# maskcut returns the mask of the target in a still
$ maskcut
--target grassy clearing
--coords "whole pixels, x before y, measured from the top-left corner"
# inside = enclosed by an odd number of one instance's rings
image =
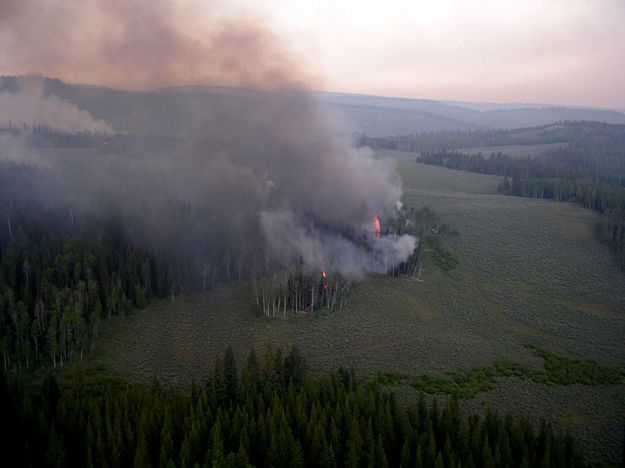
[[[596,219],[596,214],[571,205],[537,200],[510,200],[495,193],[499,177],[483,176],[439,168],[426,168],[399,154],[396,159],[406,182],[404,198],[407,205],[421,203],[430,207],[459,231],[460,235],[449,238],[448,248],[460,261],[454,275],[458,280],[455,297],[468,301],[472,307],[492,317],[491,327],[498,330],[504,324],[513,327],[517,333],[528,334],[527,343],[612,363],[621,366],[625,364],[625,277],[618,269],[608,250],[593,239],[592,230],[584,227],[592,226]],[[393,158],[397,153],[386,151]]]
[[[342,366],[351,367],[364,374],[390,373],[405,384],[418,375],[445,376],[449,372],[468,378],[455,384],[462,388],[479,388],[490,377],[471,371],[511,362],[525,370],[544,371],[547,361],[529,348],[528,344],[574,360],[594,360],[601,366],[625,367],[625,276],[618,270],[609,250],[591,237],[595,214],[572,205],[497,195],[499,178],[416,164],[414,153],[384,152],[380,155],[394,158],[404,181],[404,203],[411,208],[431,207],[443,221],[458,231],[458,235],[441,237],[442,247],[455,261],[436,261],[435,249],[428,250],[421,282],[378,275],[351,287],[349,306],[340,313],[272,320],[255,318],[249,306],[247,285],[223,284],[208,294],[157,302],[129,317],[117,317],[109,322],[88,365],[93,374],[125,377],[145,382],[155,375],[164,382],[188,383],[192,380],[203,381],[215,355],[231,343],[242,358],[252,345],[259,350],[269,343],[285,348],[297,343],[315,373]],[[495,376],[496,386],[491,386],[462,401],[465,406],[478,410],[488,405],[501,410],[524,410],[537,418],[546,417],[564,430],[564,423],[573,420],[572,431],[605,460],[616,460],[622,443],[625,385],[597,386],[546,384],[512,373],[507,377]],[[581,365],[556,360],[550,375],[568,375],[581,370]],[[413,387],[403,384],[404,389],[417,393]]]

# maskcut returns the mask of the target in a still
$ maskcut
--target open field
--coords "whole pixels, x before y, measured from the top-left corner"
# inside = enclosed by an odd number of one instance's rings
[[[426,373],[440,375],[448,371],[462,372],[503,361],[538,369],[543,363],[526,345],[532,345],[565,355],[625,368],[625,276],[617,269],[610,251],[592,238],[592,227],[597,214],[572,205],[497,195],[498,177],[456,171],[414,163],[415,154],[384,151],[379,155],[394,157],[404,181],[404,202],[409,206],[428,206],[460,234],[442,239],[459,264],[447,273],[426,260],[423,282],[391,277],[374,277],[351,288],[349,307],[342,312],[319,316],[302,316],[271,320],[255,318],[249,306],[247,285],[238,284],[222,285],[209,294],[156,302],[129,317],[118,317],[109,321],[89,366],[99,373],[145,380],[154,375],[167,382],[188,383],[190,379],[202,380],[215,355],[231,343],[242,356],[253,345],[258,349],[269,343],[286,347],[296,342],[314,370],[319,372],[342,365],[367,373],[394,371],[416,376]],[[619,460],[625,420],[625,385],[597,386],[562,386],[541,384],[510,377],[498,379],[499,385],[463,402],[466,407],[480,411],[486,407],[530,413],[533,419],[544,417],[555,422],[557,428],[569,427],[581,439],[588,454],[615,462]]]
[[[514,158],[534,157],[567,145],[566,141],[561,143],[551,143],[527,145],[488,146],[484,147],[458,148],[457,151],[469,154],[476,154],[480,153],[486,157],[494,153],[499,153],[507,155]]]

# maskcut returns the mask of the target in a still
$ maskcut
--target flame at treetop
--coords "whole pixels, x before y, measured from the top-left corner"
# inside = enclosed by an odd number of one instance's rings
[[[326,271],[322,271],[322,285],[323,289],[327,289],[327,276]]]
[[[374,222],[376,237],[378,239],[380,239],[381,231],[381,226],[379,218],[376,213],[374,218]]]

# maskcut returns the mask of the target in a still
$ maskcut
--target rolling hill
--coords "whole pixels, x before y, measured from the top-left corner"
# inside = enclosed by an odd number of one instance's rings
[[[409,134],[442,130],[456,130],[486,128],[500,129],[538,126],[560,121],[572,121],[583,120],[625,124],[625,113],[613,110],[531,104],[478,104],[326,92],[317,92],[311,96],[317,101],[320,112],[327,116],[335,123],[339,123],[349,132],[378,136]],[[81,109],[89,112],[94,118],[106,120],[116,130],[134,133],[159,133],[176,134],[192,126],[204,123],[218,127],[219,115],[226,105],[230,107],[249,99],[262,99],[262,92],[243,89],[199,86],[191,87],[167,88],[143,92],[119,90],[101,87],[69,84],[57,79],[45,79],[46,90],[74,103]],[[152,118],[145,119],[146,114]]]

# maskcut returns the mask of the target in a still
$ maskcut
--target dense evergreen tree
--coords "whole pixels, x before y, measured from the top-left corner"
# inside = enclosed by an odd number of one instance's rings
[[[64,224],[61,212],[45,210],[25,203],[11,208],[11,230],[0,230],[0,350],[3,369],[18,368],[25,369],[48,363],[54,367],[64,365],[68,360],[80,359],[95,346],[103,318],[126,313],[134,307],[143,308],[152,296],[164,297],[169,291],[162,286],[175,277],[174,268],[166,255],[150,252],[127,237],[116,226],[86,225],[79,228]]]
[[[352,467],[417,466],[429,467],[486,466],[580,466],[583,462],[569,435],[555,434],[549,424],[543,422],[538,431],[525,419],[504,418],[492,413],[482,417],[462,413],[456,400],[450,400],[440,410],[435,403],[430,409],[422,397],[416,404],[400,404],[392,394],[384,393],[378,382],[360,382],[351,371],[339,370],[324,377],[314,378],[298,371],[295,375],[302,379],[298,389],[294,384],[294,362],[303,370],[306,366],[295,348],[284,360],[280,352],[272,350],[266,353],[262,368],[267,371],[260,377],[255,353],[250,355],[240,376],[231,348],[218,360],[205,386],[192,385],[186,393],[176,388],[166,389],[156,382],[148,386],[106,381],[86,385],[79,379],[60,385],[51,373],[39,387],[22,388],[16,380],[8,384],[3,375],[0,379],[0,401],[3,426],[11,429],[3,439],[2,457],[7,466],[233,466],[348,466]]]

